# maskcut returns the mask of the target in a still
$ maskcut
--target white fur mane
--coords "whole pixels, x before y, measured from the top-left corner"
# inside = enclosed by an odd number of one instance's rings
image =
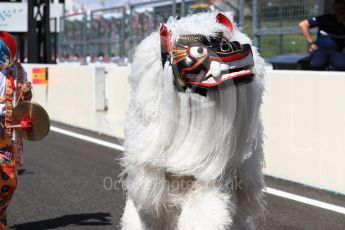
[[[122,160],[126,177],[124,185],[126,190],[136,203],[144,206],[157,205],[164,200],[164,193],[165,187],[161,180],[166,171],[181,175],[193,175],[197,180],[204,181],[214,180],[231,182],[234,174],[241,164],[256,151],[260,152],[258,161],[262,163],[260,109],[263,88],[264,62],[259,56],[257,51],[253,46],[253,51],[255,66],[254,70],[255,76],[253,82],[237,86],[231,85],[208,92],[206,98],[189,90],[179,93],[174,86],[172,69],[168,62],[162,67],[160,48],[160,38],[158,32],[154,32],[137,47],[130,77],[131,96],[125,124],[125,154]],[[220,30],[231,40],[239,40],[242,44],[247,43],[251,44],[251,40],[234,25],[234,30],[231,34],[224,26],[216,22],[216,12],[211,12],[189,16],[178,20],[170,18],[166,26],[172,33],[172,40],[175,41],[181,34],[201,34],[209,36]],[[231,15],[226,15],[231,19]]]

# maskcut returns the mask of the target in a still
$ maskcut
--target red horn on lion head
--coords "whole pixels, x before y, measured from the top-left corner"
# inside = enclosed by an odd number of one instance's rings
[[[171,40],[171,35],[166,26],[162,24],[160,28],[160,36],[162,45],[163,45],[167,52],[170,52],[172,47]]]
[[[167,27],[163,24],[162,24],[160,28],[160,33],[161,51],[162,63],[164,67],[165,62],[168,60],[170,52],[171,52],[172,48],[171,34]]]
[[[218,13],[216,17],[217,22],[224,25],[225,26],[231,31],[229,32],[233,32],[233,25],[229,18],[224,15],[225,14],[219,13]]]

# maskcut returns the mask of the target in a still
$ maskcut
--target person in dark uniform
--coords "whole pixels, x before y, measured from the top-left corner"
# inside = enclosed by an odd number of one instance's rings
[[[345,55],[343,51],[345,47],[345,0],[333,0],[333,6],[334,14],[323,15],[304,20],[299,23],[299,26],[305,38],[309,44],[310,58],[310,64],[313,69],[319,70],[323,70],[330,66],[331,66],[336,70],[345,71]],[[311,34],[310,28],[318,27],[317,39],[314,41]]]

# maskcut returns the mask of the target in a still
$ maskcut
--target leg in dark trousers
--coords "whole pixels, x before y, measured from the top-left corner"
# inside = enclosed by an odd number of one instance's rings
[[[312,69],[319,70],[323,70],[327,68],[328,67],[329,55],[327,51],[322,49],[318,49],[314,51],[313,51],[310,56],[310,65]]]
[[[330,59],[330,64],[337,70],[341,71],[345,71],[345,54],[341,52],[337,51],[335,51],[331,54]]]

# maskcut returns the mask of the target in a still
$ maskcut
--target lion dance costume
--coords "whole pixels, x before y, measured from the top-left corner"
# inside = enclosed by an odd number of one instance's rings
[[[0,131],[0,229],[3,230],[7,229],[7,224],[6,211],[17,185],[17,168],[21,166],[22,162],[22,140],[14,134],[13,129],[9,129],[4,127],[11,125],[12,119],[12,112],[14,107],[19,101],[30,100],[32,96],[30,83],[26,80],[26,74],[20,63],[14,61],[16,50],[16,43],[13,37],[9,33],[0,31],[0,126],[1,124]]]
[[[178,20],[172,18],[156,32],[143,40],[136,50],[130,78],[131,94],[125,124],[125,153],[121,161],[124,169],[122,177],[127,196],[126,204],[121,224],[123,230],[174,230],[193,230],[255,229],[254,220],[262,215],[264,207],[262,191],[264,184],[262,172],[263,162],[262,139],[262,128],[260,114],[260,107],[262,100],[264,69],[264,62],[247,36],[240,32],[239,28],[232,23],[231,16],[216,12],[211,12],[188,16]]]

